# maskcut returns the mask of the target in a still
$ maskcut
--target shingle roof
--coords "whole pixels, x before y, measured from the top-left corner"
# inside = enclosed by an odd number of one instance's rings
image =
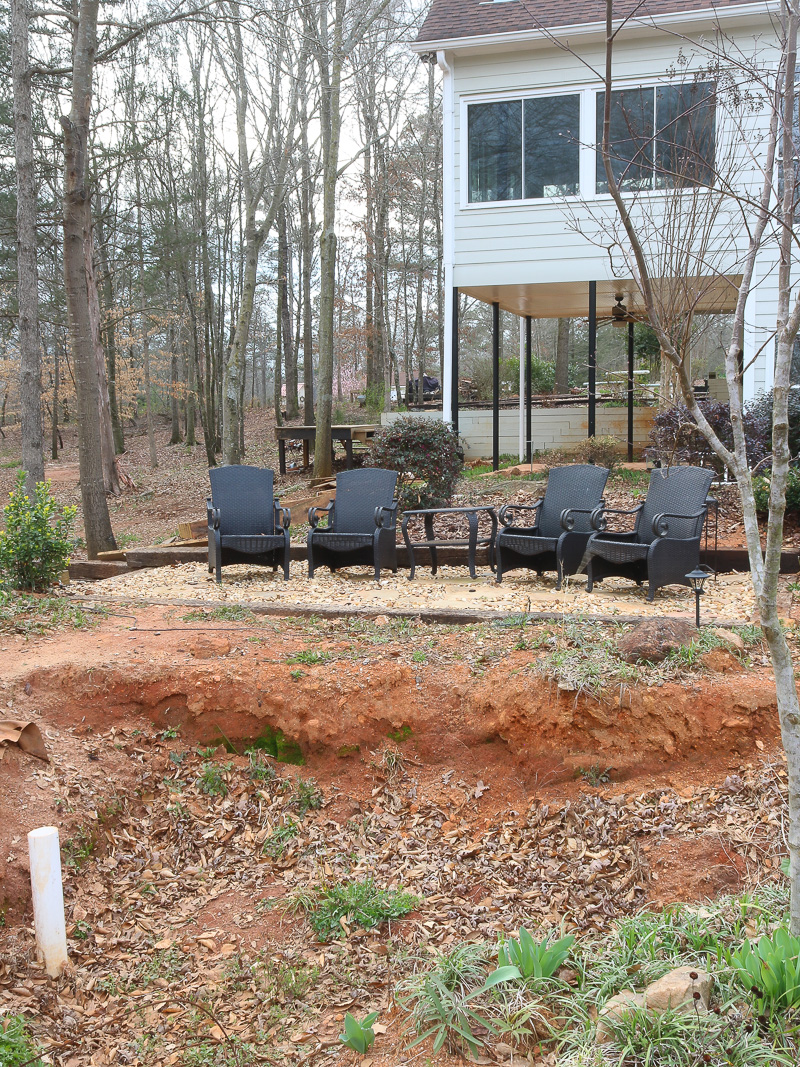
[[[605,0],[493,0],[434,0],[417,38],[418,42],[446,40],[544,28],[602,22],[605,18]],[[712,7],[721,8],[751,2],[751,0],[644,0],[614,0],[614,17],[624,17],[636,8],[638,18],[671,12],[707,10]]]

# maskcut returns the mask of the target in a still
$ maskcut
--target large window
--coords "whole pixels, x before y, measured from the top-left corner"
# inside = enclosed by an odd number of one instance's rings
[[[691,84],[617,90],[611,93],[609,144],[612,173],[622,191],[668,188],[684,185],[709,185],[712,181],[715,144],[714,83],[696,82]],[[596,157],[596,192],[608,193],[608,181],[602,157],[598,150]],[[598,146],[602,141],[605,93],[596,94],[596,133]]]
[[[569,95],[469,105],[468,113],[468,186],[470,202],[492,202],[578,194],[579,188],[579,155],[578,134],[580,115],[580,96]]]

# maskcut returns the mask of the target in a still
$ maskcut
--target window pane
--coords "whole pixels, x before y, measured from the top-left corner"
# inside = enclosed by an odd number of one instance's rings
[[[468,111],[469,193],[469,202],[483,202],[522,199],[522,101],[515,101],[470,105]]]
[[[713,170],[715,146],[715,111],[714,96],[715,86],[713,81],[683,85],[658,87],[656,101],[656,118],[658,130],[656,140],[656,186],[662,188],[688,184],[695,185],[711,185],[713,181]]]
[[[578,195],[579,187],[579,144],[580,98],[576,95],[528,99],[524,103],[525,198]]]
[[[653,168],[654,100],[654,89],[633,88],[611,92],[610,138],[610,153],[612,172],[622,191],[633,191],[652,188]],[[598,193],[608,192],[608,184],[600,147],[602,143],[605,93],[598,93],[596,99],[596,132],[598,148],[597,153],[596,187]]]

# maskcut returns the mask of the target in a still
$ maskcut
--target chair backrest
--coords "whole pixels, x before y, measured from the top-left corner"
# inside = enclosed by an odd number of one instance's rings
[[[271,535],[275,532],[274,523],[273,470],[245,465],[233,465],[209,469],[213,506],[221,511],[220,533],[224,535]]]
[[[563,531],[560,521],[561,514],[566,508],[595,509],[600,503],[609,473],[608,469],[590,464],[578,464],[553,468],[549,471],[547,487],[538,518],[538,530],[543,537],[558,537]],[[589,515],[577,515],[574,530],[590,531]]]
[[[676,516],[688,516],[703,509],[714,475],[713,470],[691,466],[677,466],[662,470],[658,468],[653,470],[645,503],[637,521],[636,529],[637,541],[650,544],[656,537],[651,526],[656,515],[666,513]],[[690,538],[699,536],[702,529],[705,514],[697,518],[669,518],[669,537]]]
[[[335,503],[332,529],[339,533],[363,533],[372,532],[376,529],[374,518],[376,507],[392,505],[398,475],[396,471],[373,468],[362,468],[337,474]]]

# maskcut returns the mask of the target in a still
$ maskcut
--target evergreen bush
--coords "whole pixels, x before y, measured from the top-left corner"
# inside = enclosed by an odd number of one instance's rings
[[[6,528],[0,535],[0,579],[14,588],[36,591],[43,591],[56,581],[69,562],[71,526],[77,509],[68,505],[61,509],[51,494],[49,481],[37,483],[33,499],[25,490],[25,472],[19,472],[16,487],[9,495],[9,502],[4,508]]]
[[[399,476],[397,494],[401,510],[448,506],[463,465],[464,454],[458,435],[450,426],[438,420],[410,416],[399,419],[376,433],[369,461],[370,466],[398,471]]]

